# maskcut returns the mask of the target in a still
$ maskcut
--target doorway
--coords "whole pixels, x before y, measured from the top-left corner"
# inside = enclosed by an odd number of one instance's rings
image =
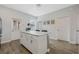
[[[13,17],[12,24],[12,40],[15,40],[20,38],[20,21],[18,19],[14,18]]]

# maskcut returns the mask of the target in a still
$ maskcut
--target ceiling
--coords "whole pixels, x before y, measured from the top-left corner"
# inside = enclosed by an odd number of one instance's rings
[[[54,12],[63,8],[65,8],[71,6],[73,4],[6,4],[2,5],[5,6],[9,8],[11,8],[22,12],[30,14],[34,16],[39,16],[52,12]]]

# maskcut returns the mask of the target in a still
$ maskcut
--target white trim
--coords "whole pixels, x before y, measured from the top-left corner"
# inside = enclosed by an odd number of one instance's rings
[[[78,43],[75,41],[69,41],[69,43],[75,44],[79,44],[79,43]]]
[[[7,43],[13,41],[11,40],[4,40],[6,41],[1,41],[1,44]]]

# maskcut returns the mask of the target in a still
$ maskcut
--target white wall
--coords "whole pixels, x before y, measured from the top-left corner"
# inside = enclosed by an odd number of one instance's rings
[[[50,39],[60,39],[57,37],[61,34],[60,33],[63,33],[65,35],[63,36],[65,41],[68,41],[72,43],[76,42],[76,36],[75,32],[76,34],[75,30],[76,32],[75,28],[76,24],[75,26],[76,22],[75,24],[76,15],[78,15],[79,13],[79,5],[73,5],[75,6],[68,7],[60,10],[53,13],[51,13],[41,16],[38,17],[39,20],[43,22],[44,21],[54,19],[56,20],[56,23],[60,21],[61,23],[65,23],[67,25],[64,25],[64,28],[67,29],[63,31],[61,30],[59,34],[58,33],[59,29],[58,31],[57,27],[58,29],[57,24],[44,26],[40,24],[41,28],[42,29],[46,29],[50,32],[49,37],[50,35]],[[62,18],[64,21],[61,21]],[[70,19],[68,20],[65,19]],[[58,21],[57,22],[57,20],[58,20]],[[66,21],[65,22],[65,20],[66,20]],[[60,25],[60,24],[59,23],[59,25]],[[62,24],[61,25],[62,27]]]
[[[34,20],[36,18],[32,16],[27,14],[21,13],[21,12],[10,9],[3,6],[0,6],[0,16],[2,19],[2,38],[1,43],[9,42],[9,41],[13,40],[12,37],[13,24],[11,23],[13,22],[12,19],[13,18],[19,19],[20,23],[21,22],[20,26],[20,30],[23,31],[27,26],[27,22],[28,24],[29,20]],[[19,39],[19,37],[16,38]],[[16,32],[15,34],[17,34]],[[15,39],[14,38],[14,40],[15,40]]]

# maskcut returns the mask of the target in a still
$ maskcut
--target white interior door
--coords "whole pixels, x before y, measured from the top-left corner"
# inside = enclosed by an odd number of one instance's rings
[[[76,43],[79,44],[79,15],[76,16],[77,20],[76,18],[76,24],[75,22],[76,26]]]
[[[13,21],[12,25],[13,23],[12,28],[13,26],[12,31],[12,40],[15,40],[20,38],[20,34],[19,27],[20,22],[16,20],[13,20]]]
[[[76,43],[79,44],[79,30],[77,30],[76,37]]]
[[[64,17],[56,20],[56,25],[57,29],[58,39],[66,41],[69,41],[70,39],[70,18],[68,17]]]

